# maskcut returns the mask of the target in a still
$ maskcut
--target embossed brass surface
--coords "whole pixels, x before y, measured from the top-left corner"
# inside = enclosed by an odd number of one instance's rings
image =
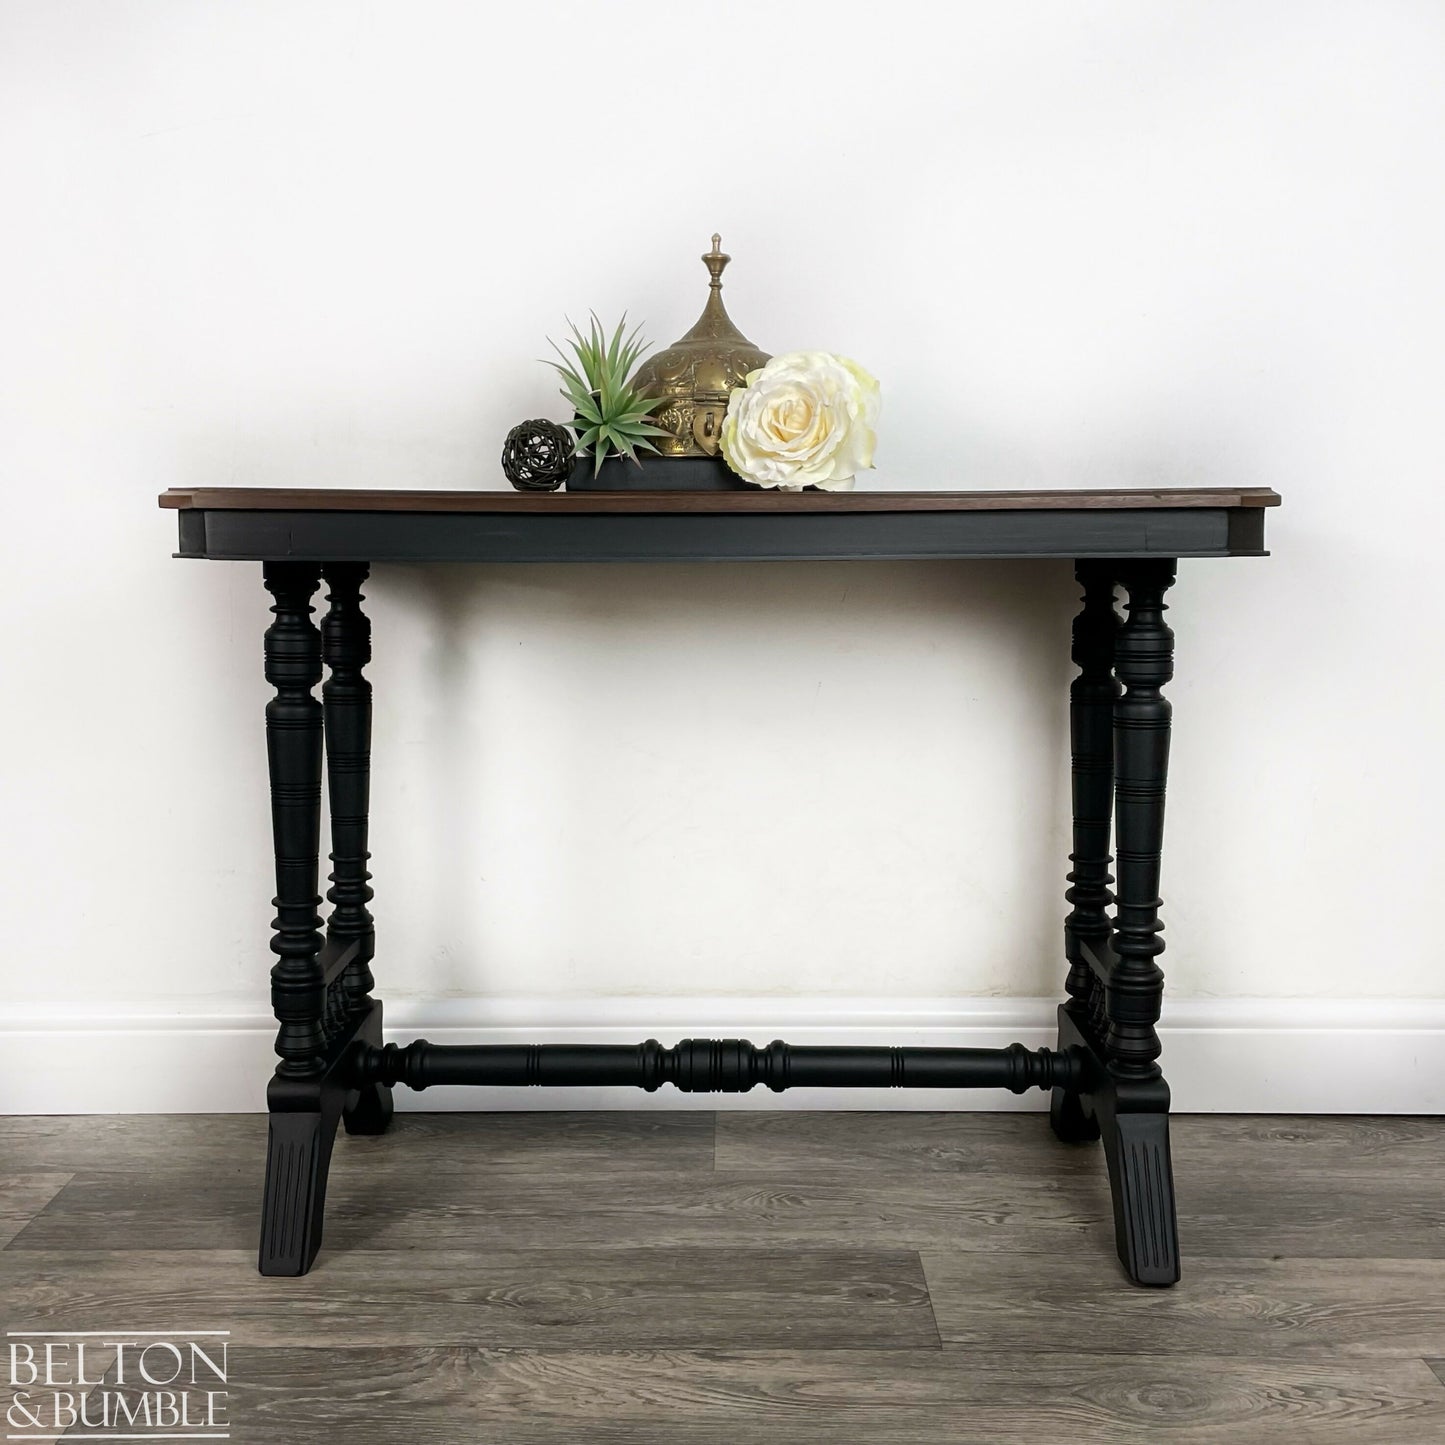
[[[731,258],[720,250],[720,235],[713,234],[711,251],[702,257],[711,277],[708,301],[697,323],[679,340],[643,363],[632,378],[635,385],[664,400],[653,420],[672,435],[653,439],[662,457],[716,455],[730,390],[743,384],[749,372],[764,365],[770,358],[739,332],[728,315],[721,298],[721,273]]]

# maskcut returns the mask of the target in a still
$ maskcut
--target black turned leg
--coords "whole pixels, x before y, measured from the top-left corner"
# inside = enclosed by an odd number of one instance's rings
[[[1065,895],[1072,907],[1065,921],[1065,953],[1070,966],[1065,985],[1069,1000],[1064,1006],[1080,1030],[1102,1036],[1104,1013],[1103,986],[1084,951],[1087,944],[1097,953],[1113,933],[1108,910],[1113,901],[1110,848],[1114,781],[1113,751],[1114,705],[1120,690],[1114,676],[1114,651],[1119,622],[1114,603],[1115,585],[1113,563],[1083,560],[1076,565],[1076,577],[1083,590],[1082,607],[1073,624],[1072,660],[1080,670],[1070,687],[1070,718],[1073,836],[1071,884]],[[1099,1139],[1100,1127],[1076,1091],[1058,1087],[1052,1091],[1050,1117],[1055,1134],[1068,1142],[1084,1142]]]
[[[381,1004],[371,998],[374,981],[370,966],[375,950],[374,923],[367,906],[374,894],[370,886],[368,839],[372,688],[362,671],[371,659],[370,624],[361,607],[361,587],[369,571],[365,563],[332,563],[323,568],[330,608],[321,625],[322,653],[329,672],[322,693],[332,845],[331,887],[326,898],[333,905],[327,927],[328,942],[353,953],[333,988],[333,1013],[347,1018],[371,1010],[375,1044],[380,1045]],[[393,1113],[391,1089],[382,1083],[368,1083],[349,1094],[342,1121],[351,1134],[379,1134],[387,1128]]]
[[[272,950],[278,957],[272,971],[272,1003],[279,1027],[275,1048],[281,1060],[276,1073],[287,1078],[308,1078],[322,1072],[324,983],[319,957],[323,941],[317,889],[322,759],[322,713],[312,691],[321,676],[320,636],[310,619],[310,600],[320,582],[316,567],[303,564],[265,564],[265,585],[272,594],[274,620],[265,635],[265,676],[277,692],[265,708],[277,893]]]
[[[329,1033],[334,1021],[327,1006],[318,887],[319,811],[322,762],[322,708],[312,693],[321,676],[321,638],[311,619],[311,600],[320,579],[312,563],[265,563],[265,585],[272,595],[274,620],[265,635],[265,676],[277,692],[265,708],[277,891],[271,999],[279,1027],[275,1047],[280,1060],[268,1091],[270,1118],[260,1257],[262,1274],[302,1274],[310,1266],[320,1242],[328,1164],[344,1093],[327,1079]]]
[[[1110,1175],[1119,1256],[1133,1280],[1142,1284],[1171,1284],[1179,1278],[1177,1231],[1168,1123],[1169,1091],[1157,1062],[1161,1049],[1156,1027],[1160,1014],[1164,976],[1155,960],[1162,951],[1159,892],[1171,711],[1162,689],[1173,674],[1173,635],[1164,618],[1164,595],[1174,580],[1174,562],[1144,561],[1120,564],[1119,579],[1128,590],[1128,617],[1115,642],[1116,672],[1125,690],[1114,706],[1117,898],[1112,967],[1106,989],[1107,1034],[1104,1043],[1110,1085],[1095,1098]]]

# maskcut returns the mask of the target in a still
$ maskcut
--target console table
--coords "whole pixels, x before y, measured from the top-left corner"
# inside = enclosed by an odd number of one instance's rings
[[[276,884],[271,986],[279,1061],[268,1088],[269,1127],[260,1252],[262,1274],[304,1275],[320,1247],[329,1161],[337,1127],[372,1135],[388,1127],[394,1084],[629,1085],[706,1092],[809,1085],[1051,1089],[1051,1127],[1063,1141],[1102,1141],[1111,1187],[1118,1256],[1135,1283],[1168,1286],[1180,1277],[1165,1081],[1158,1062],[1162,988],[1159,884],[1171,711],[1162,690],[1173,674],[1173,636],[1163,614],[1177,559],[1264,556],[1264,514],[1281,499],[1270,489],[1056,492],[558,493],[221,489],[167,490],[159,504],[178,513],[180,557],[261,562],[274,617],[264,636],[265,678],[275,692],[265,709]],[[441,1046],[383,1044],[381,1002],[374,994],[368,815],[371,730],[370,629],[360,590],[372,563],[1057,558],[1073,560],[1083,599],[1072,629],[1071,727],[1073,836],[1064,938],[1065,979],[1057,1048],[794,1047],[732,1039],[610,1045]],[[331,818],[330,914],[322,924],[318,868],[323,752]],[[316,627],[311,602],[324,578],[329,609]],[[1128,594],[1125,618],[1116,613],[1116,588]]]

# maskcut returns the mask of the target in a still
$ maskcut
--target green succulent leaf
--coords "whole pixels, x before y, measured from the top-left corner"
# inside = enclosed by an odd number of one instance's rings
[[[594,477],[598,474],[609,449],[610,443],[605,434],[599,437],[593,450],[594,460]]]
[[[626,317],[625,312],[622,320],[612,334],[610,343],[606,348],[606,358],[609,371],[615,375],[617,370]],[[592,318],[594,328],[600,340],[602,336],[601,323],[594,312]]]
[[[626,315],[609,333],[595,312],[591,312],[585,331],[567,317],[568,334],[562,346],[548,338],[559,361],[546,361],[559,375],[562,393],[580,424],[579,447],[593,447],[596,466],[612,450],[632,455],[631,448],[648,435],[668,435],[645,421],[661,402],[630,382],[631,376],[648,349],[638,324],[628,329]]]

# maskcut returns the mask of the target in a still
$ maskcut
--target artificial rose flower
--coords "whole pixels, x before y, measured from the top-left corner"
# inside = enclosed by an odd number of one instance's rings
[[[745,480],[762,487],[798,490],[810,485],[829,490],[850,490],[857,470],[872,468],[881,391],[877,380],[850,359],[823,352],[799,351],[775,357],[747,376],[747,387],[732,390],[721,433],[721,448],[728,465]]]

